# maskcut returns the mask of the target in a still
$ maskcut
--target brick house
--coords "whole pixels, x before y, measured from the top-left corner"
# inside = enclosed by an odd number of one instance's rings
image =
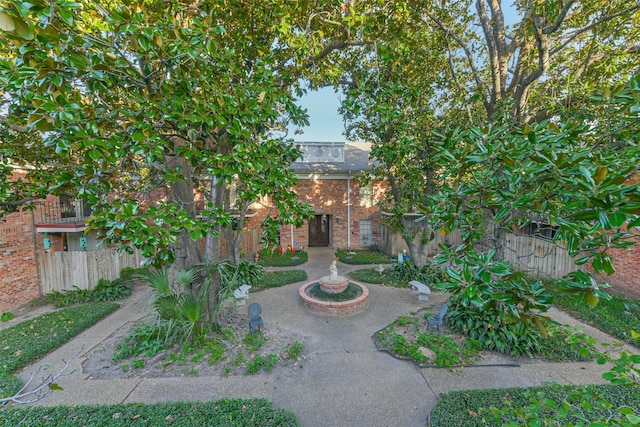
[[[339,143],[327,143],[315,142],[301,143],[302,158],[291,166],[299,180],[295,189],[301,201],[311,205],[314,211],[314,216],[300,228],[284,227],[281,231],[281,244],[301,248],[317,246],[328,246],[338,250],[350,248],[355,249],[369,248],[380,244],[380,209],[376,206],[384,191],[383,185],[377,182],[362,186],[355,178],[358,173],[371,168],[369,160],[370,143],[348,141]]]
[[[46,200],[38,201],[32,211],[20,211],[7,214],[0,221],[0,312],[12,309],[29,302],[42,295],[39,259],[48,251],[88,251],[98,249],[99,242],[94,234],[85,234],[85,219],[92,211],[80,199],[50,196]],[[23,179],[26,174],[25,170],[15,169],[10,179]]]

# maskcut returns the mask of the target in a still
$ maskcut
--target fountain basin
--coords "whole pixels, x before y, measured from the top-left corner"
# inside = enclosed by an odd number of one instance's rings
[[[356,298],[344,301],[324,301],[314,298],[308,294],[308,290],[320,281],[313,281],[302,285],[299,289],[299,294],[304,307],[309,310],[321,314],[334,316],[355,314],[364,310],[368,304],[369,291],[367,287],[360,283],[351,280],[347,282],[359,286],[363,293]]]

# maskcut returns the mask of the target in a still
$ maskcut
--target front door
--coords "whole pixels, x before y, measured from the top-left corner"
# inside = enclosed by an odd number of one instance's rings
[[[311,219],[309,221],[309,246],[329,246],[329,235],[330,215],[316,215]]]

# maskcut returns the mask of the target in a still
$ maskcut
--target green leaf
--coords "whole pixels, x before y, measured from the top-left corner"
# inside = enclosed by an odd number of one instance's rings
[[[600,224],[603,229],[607,230],[611,229],[611,224],[608,217],[606,213],[606,211],[598,209],[598,216]]]
[[[609,216],[609,220],[610,224],[614,227],[620,227],[626,220],[626,216],[624,213],[620,212],[615,212],[617,213],[614,213]]]
[[[60,391],[65,390],[59,384],[55,383],[51,383],[49,386],[51,390],[58,390]]]
[[[593,178],[595,178],[594,179],[597,185],[603,182],[607,176],[608,170],[606,167],[598,167],[596,172]]]
[[[0,30],[6,31],[9,32],[14,31],[16,27],[13,18],[9,15],[3,12],[0,12]]]
[[[595,307],[598,303],[599,299],[591,290],[589,290],[584,294],[584,298],[587,303],[591,308]]]
[[[34,40],[35,34],[32,27],[27,23],[18,18],[14,17],[13,20],[15,27],[15,32],[21,37],[26,40]]]

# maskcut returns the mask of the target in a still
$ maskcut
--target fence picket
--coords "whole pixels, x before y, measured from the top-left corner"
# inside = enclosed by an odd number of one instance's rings
[[[134,254],[120,254],[114,249],[102,249],[94,251],[51,252],[42,254],[39,258],[39,266],[41,275],[42,289],[43,294],[71,289],[75,286],[81,289],[93,289],[99,279],[113,280],[119,277],[122,269],[126,267],[138,268],[141,264],[142,257],[139,251],[135,249]]]

